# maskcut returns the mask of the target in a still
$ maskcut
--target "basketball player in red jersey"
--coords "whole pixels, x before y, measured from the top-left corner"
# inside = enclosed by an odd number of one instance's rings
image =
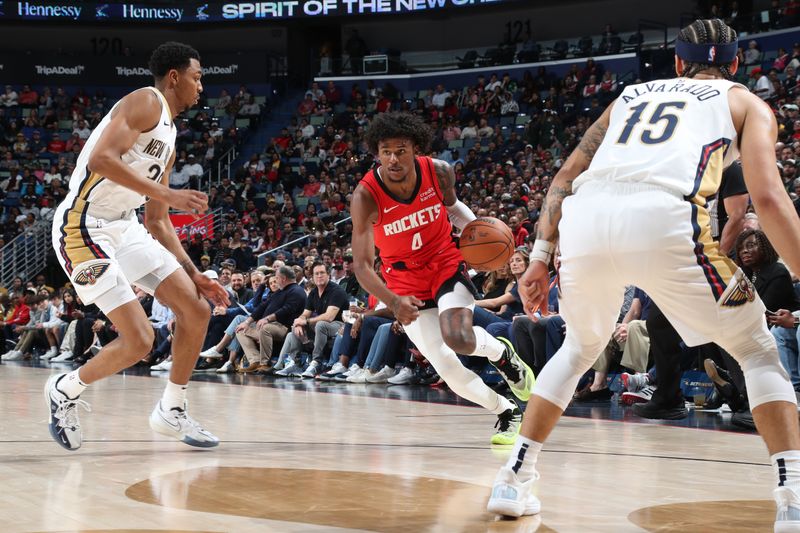
[[[353,224],[352,244],[355,274],[362,286],[391,309],[411,340],[455,393],[498,415],[497,432],[491,439],[493,444],[513,444],[518,432],[521,415],[519,408],[511,401],[492,390],[474,373],[462,365],[455,353],[488,357],[519,399],[525,401],[529,398],[534,379],[532,372],[517,355],[509,341],[492,337],[483,328],[472,325],[475,290],[467,274],[466,265],[451,236],[451,222],[460,229],[476,217],[468,207],[456,199],[454,171],[446,162],[416,155],[429,150],[432,134],[425,123],[413,115],[402,113],[381,113],[374,118],[367,133],[368,146],[378,157],[380,165],[366,175],[355,190],[351,205]],[[372,269],[375,247],[379,248],[385,284]]]

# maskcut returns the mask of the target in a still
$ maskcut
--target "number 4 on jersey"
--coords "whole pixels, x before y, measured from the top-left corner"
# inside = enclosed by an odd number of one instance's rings
[[[414,250],[418,250],[422,247],[423,243],[422,242],[421,234],[422,233],[418,232],[413,235],[411,249]]]

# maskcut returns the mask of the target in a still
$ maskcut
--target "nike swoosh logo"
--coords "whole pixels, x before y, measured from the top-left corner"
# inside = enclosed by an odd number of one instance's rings
[[[167,122],[164,122],[165,127],[166,126],[170,126],[170,124],[167,120]]]
[[[383,209],[383,213],[387,213],[399,207],[400,206],[396,205],[390,208],[385,208]]]
[[[179,423],[174,423],[169,420],[160,413],[159,414],[160,416],[165,423],[176,430],[179,431],[181,430],[181,427]]]

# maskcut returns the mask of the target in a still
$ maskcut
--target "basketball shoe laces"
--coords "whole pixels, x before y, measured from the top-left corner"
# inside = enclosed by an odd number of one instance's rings
[[[60,401],[56,410],[54,416],[58,421],[57,426],[68,429],[75,430],[80,428],[77,412],[77,407],[82,407],[86,412],[91,412],[91,407],[86,401],[78,399],[65,399]]]
[[[498,371],[507,382],[518,383],[522,378],[522,369],[514,360],[511,356],[510,350],[506,346],[502,356],[495,366]]]
[[[514,422],[515,416],[514,409],[509,409],[498,415],[498,419],[494,427],[498,429],[498,433],[502,433],[510,431],[511,422]]]
[[[174,407],[169,410],[174,411],[180,427],[182,429],[191,429],[195,430],[199,433],[203,434],[207,433],[205,431],[199,423],[187,414],[186,410],[178,407]]]

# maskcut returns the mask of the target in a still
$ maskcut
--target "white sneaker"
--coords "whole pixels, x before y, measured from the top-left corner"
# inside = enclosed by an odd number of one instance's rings
[[[520,517],[526,515],[538,514],[541,509],[541,503],[531,490],[533,485],[538,478],[538,473],[530,480],[524,483],[520,482],[513,470],[504,465],[496,476],[491,495],[486,509],[492,513],[513,517]]]
[[[408,367],[403,367],[400,372],[395,375],[387,380],[388,383],[393,385],[400,384],[405,384],[410,382],[413,377],[413,370]]]
[[[49,362],[67,362],[71,360],[74,356],[74,355],[71,351],[67,350],[68,351],[63,351],[58,355],[49,360],[51,361]]]
[[[235,369],[233,363],[229,360],[223,364],[220,368],[216,369],[216,373],[231,373],[235,371]]]
[[[275,375],[280,376],[287,377],[297,375],[299,375],[302,370],[293,359],[289,359],[283,369],[276,372]]]
[[[78,416],[78,406],[83,408],[88,412],[92,411],[89,404],[77,398],[71,399],[56,387],[57,382],[67,374],[52,375],[47,381],[44,390],[45,399],[49,409],[49,430],[51,435],[56,442],[67,450],[77,450],[82,445],[82,434]]]
[[[330,370],[324,373],[317,375],[315,379],[322,381],[333,381],[334,377],[347,371],[347,369],[341,362],[336,362]],[[797,408],[800,409],[800,407]]]
[[[346,380],[349,383],[366,383],[366,380],[369,375],[367,369],[360,369],[350,375]]]
[[[224,355],[216,350],[216,346],[212,346],[212,347],[200,353],[199,356],[203,358],[219,359],[224,357]]]
[[[302,378],[313,378],[317,375],[317,370],[319,367],[319,362],[315,360],[312,361],[301,375]]]
[[[367,377],[366,381],[369,383],[386,383],[390,377],[394,377],[395,373],[394,368],[388,366],[385,366],[379,371]]]
[[[58,355],[58,351],[57,347],[53,346],[51,346],[48,351],[43,354],[40,356],[40,360],[45,361],[49,360],[53,358]]]
[[[795,533],[800,531],[800,498],[794,491],[787,487],[779,487],[773,490],[773,495],[776,502],[777,512],[774,527],[774,533]]]
[[[354,374],[361,371],[363,369],[357,364],[355,363],[350,366],[348,370],[338,375],[334,376],[333,380],[337,382],[346,382],[349,377]]]
[[[174,438],[191,446],[207,448],[216,446],[220,443],[218,438],[200,426],[200,424],[188,415],[185,409],[173,408],[168,411],[162,409],[161,401],[159,401],[149,418],[149,424],[152,430],[160,434]]]
[[[17,350],[13,350],[2,355],[2,361],[14,361],[23,360],[24,356],[23,352]]]
[[[163,361],[150,367],[151,372],[152,371],[167,371],[171,370],[172,364],[172,360],[165,360]]]

